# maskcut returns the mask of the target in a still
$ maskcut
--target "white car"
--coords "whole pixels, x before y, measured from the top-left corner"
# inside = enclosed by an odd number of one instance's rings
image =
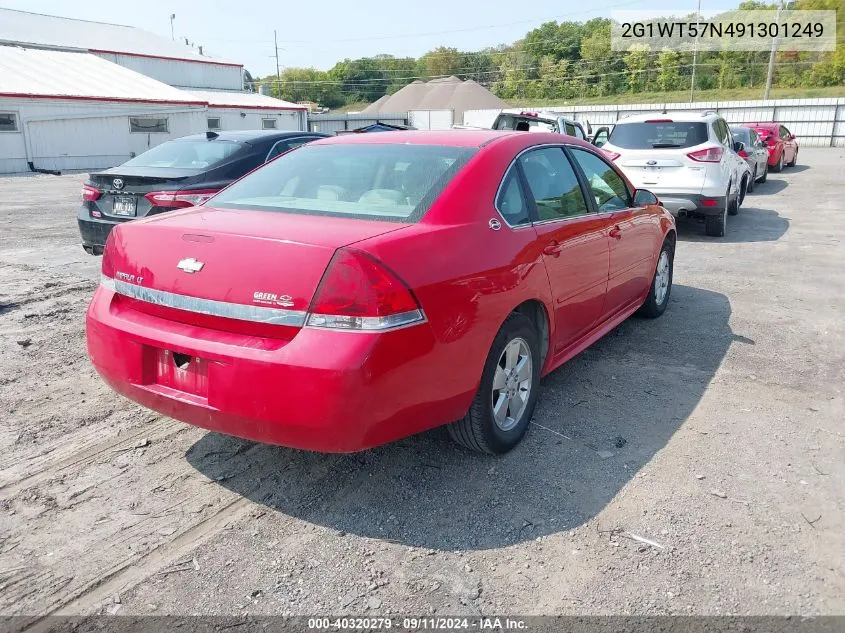
[[[721,237],[726,233],[727,215],[736,215],[743,201],[750,177],[750,173],[746,161],[736,153],[742,145],[735,142],[726,121],[715,112],[667,112],[669,113],[635,115],[618,121],[601,148],[622,170],[635,187],[647,189],[657,195],[664,207],[677,217],[690,216],[704,218],[706,235]]]

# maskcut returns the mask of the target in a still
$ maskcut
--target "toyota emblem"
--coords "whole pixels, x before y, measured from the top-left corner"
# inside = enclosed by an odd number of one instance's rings
[[[124,186],[124,181],[120,178],[117,178],[113,179],[113,188],[117,190],[122,190]]]

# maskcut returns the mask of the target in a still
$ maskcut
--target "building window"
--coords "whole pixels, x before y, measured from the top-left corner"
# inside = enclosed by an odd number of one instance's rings
[[[267,129],[276,129],[277,127],[277,121],[274,119],[262,119],[262,128],[266,130]]]
[[[130,132],[135,133],[168,133],[168,118],[155,118],[129,117],[130,127]]]
[[[17,117],[15,113],[0,112],[0,132],[18,132],[17,123]]]
[[[208,117],[207,120],[207,126],[208,130],[221,130],[221,119],[218,117]]]

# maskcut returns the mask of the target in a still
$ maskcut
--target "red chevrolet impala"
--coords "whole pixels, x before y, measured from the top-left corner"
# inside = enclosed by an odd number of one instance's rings
[[[356,452],[446,423],[454,440],[479,452],[502,453],[516,446],[526,431],[538,396],[539,380],[637,311],[654,318],[665,310],[671,289],[675,238],[674,219],[647,190],[634,191],[622,174],[591,145],[559,134],[482,131],[447,131],[340,136],[305,145],[257,169],[201,206],[120,225],[111,233],[103,256],[102,279],[87,313],[87,347],[96,369],[115,390],[153,410],[204,428],[263,442],[326,452]]]

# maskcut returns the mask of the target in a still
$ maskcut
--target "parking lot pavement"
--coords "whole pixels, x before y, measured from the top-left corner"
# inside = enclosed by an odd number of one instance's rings
[[[845,235],[843,151],[803,148],[799,167],[776,174],[750,194],[724,239],[706,238],[699,223],[680,222],[674,287],[668,312],[658,321],[632,319],[545,380],[533,427],[520,448],[498,459],[461,451],[437,431],[356,455],[322,455],[260,445],[201,431],[139,408],[106,389],[86,361],[83,314],[98,275],[99,260],[82,252],[74,217],[83,175],[0,178],[0,441],[0,611],[7,614],[88,613],[488,614],[492,613],[845,614],[845,434],[842,386],[845,382]]]

